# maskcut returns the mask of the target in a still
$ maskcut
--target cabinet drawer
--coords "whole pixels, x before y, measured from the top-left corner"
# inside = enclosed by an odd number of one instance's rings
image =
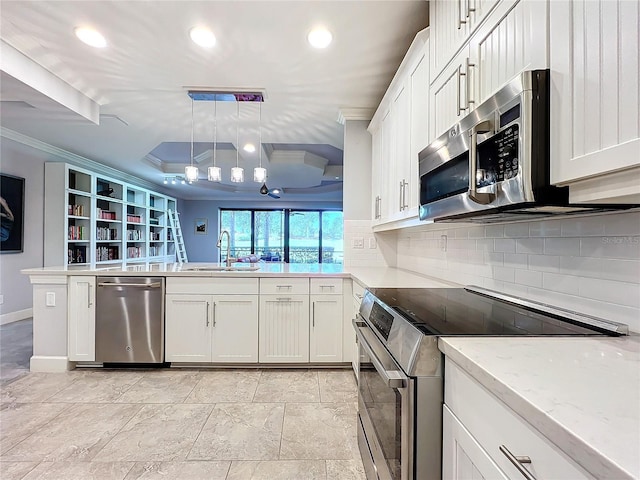
[[[186,278],[173,278],[169,277],[166,281],[166,294],[258,294],[258,278],[204,278],[200,277]]]
[[[445,403],[498,466],[510,478],[524,478],[499,447],[504,446],[515,456],[529,456],[532,463],[523,466],[538,479],[594,479],[548,439],[471,377],[453,362],[446,360]]]
[[[343,278],[310,278],[310,290],[311,294],[342,294],[343,290]]]
[[[282,277],[278,278],[260,278],[260,294],[309,294],[309,278],[293,278]]]
[[[355,281],[353,281],[353,288],[352,286],[353,294],[354,298],[359,302],[361,302],[364,296],[365,290],[365,288],[363,287]]]

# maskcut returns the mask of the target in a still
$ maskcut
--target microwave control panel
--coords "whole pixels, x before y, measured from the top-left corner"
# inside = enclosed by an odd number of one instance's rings
[[[498,182],[510,179],[518,175],[519,167],[519,125],[514,123],[488,139],[478,146],[478,159],[477,163],[478,167],[476,178],[478,187],[488,186]]]

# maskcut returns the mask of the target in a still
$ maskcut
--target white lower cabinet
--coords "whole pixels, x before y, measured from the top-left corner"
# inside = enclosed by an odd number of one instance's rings
[[[508,478],[495,463],[469,432],[448,408],[445,404],[443,410],[443,441],[442,478],[450,480],[465,480],[496,479],[507,480]]]
[[[72,276],[69,278],[68,311],[68,358],[72,361],[95,361],[95,293],[96,281],[95,277],[87,276]]]
[[[445,404],[443,412],[443,478],[452,479],[465,478],[499,478],[522,479],[528,475],[540,479],[567,479],[578,480],[595,478],[565,454],[548,438],[542,434],[448,358],[445,363]],[[528,463],[518,461],[522,457],[530,457]]]
[[[291,295],[281,294],[262,294],[260,298],[259,353],[259,363],[301,363],[309,361],[309,294],[295,294]]]
[[[325,295],[311,295],[310,299],[311,305],[311,326],[309,340],[309,361],[317,363],[326,362],[342,362],[343,311],[343,299],[341,294],[327,294]]]
[[[254,363],[258,361],[258,295],[200,295],[166,294],[165,359],[169,362],[188,362],[243,363]]]

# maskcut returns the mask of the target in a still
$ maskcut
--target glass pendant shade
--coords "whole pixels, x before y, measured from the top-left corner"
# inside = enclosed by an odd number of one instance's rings
[[[236,183],[240,183],[244,182],[244,172],[243,168],[239,167],[232,167],[231,172],[231,182]]]
[[[211,166],[213,167],[208,167],[208,181],[215,182],[221,182],[222,179],[221,174],[221,168],[216,166]]]
[[[196,166],[190,165],[185,167],[185,176],[187,181],[191,183],[198,180],[198,169]]]
[[[253,178],[254,182],[260,183],[264,183],[266,180],[266,169],[262,167],[255,167],[254,170]]]

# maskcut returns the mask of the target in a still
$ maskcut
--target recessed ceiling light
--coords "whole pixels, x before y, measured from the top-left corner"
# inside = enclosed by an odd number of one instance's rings
[[[251,153],[255,152],[256,149],[254,145],[250,143],[248,143],[244,145],[243,149],[247,152]]]
[[[321,27],[313,30],[309,33],[307,37],[308,41],[313,47],[321,49],[321,48],[325,48],[331,43],[332,39],[332,35],[325,27]]]
[[[96,30],[92,28],[88,27],[78,27],[74,30],[76,37],[86,44],[93,47],[98,48],[103,48],[107,46],[106,40],[102,34]]]
[[[216,37],[208,28],[204,27],[194,27],[190,29],[190,36],[193,42],[200,46],[207,48],[213,47],[216,43]]]

